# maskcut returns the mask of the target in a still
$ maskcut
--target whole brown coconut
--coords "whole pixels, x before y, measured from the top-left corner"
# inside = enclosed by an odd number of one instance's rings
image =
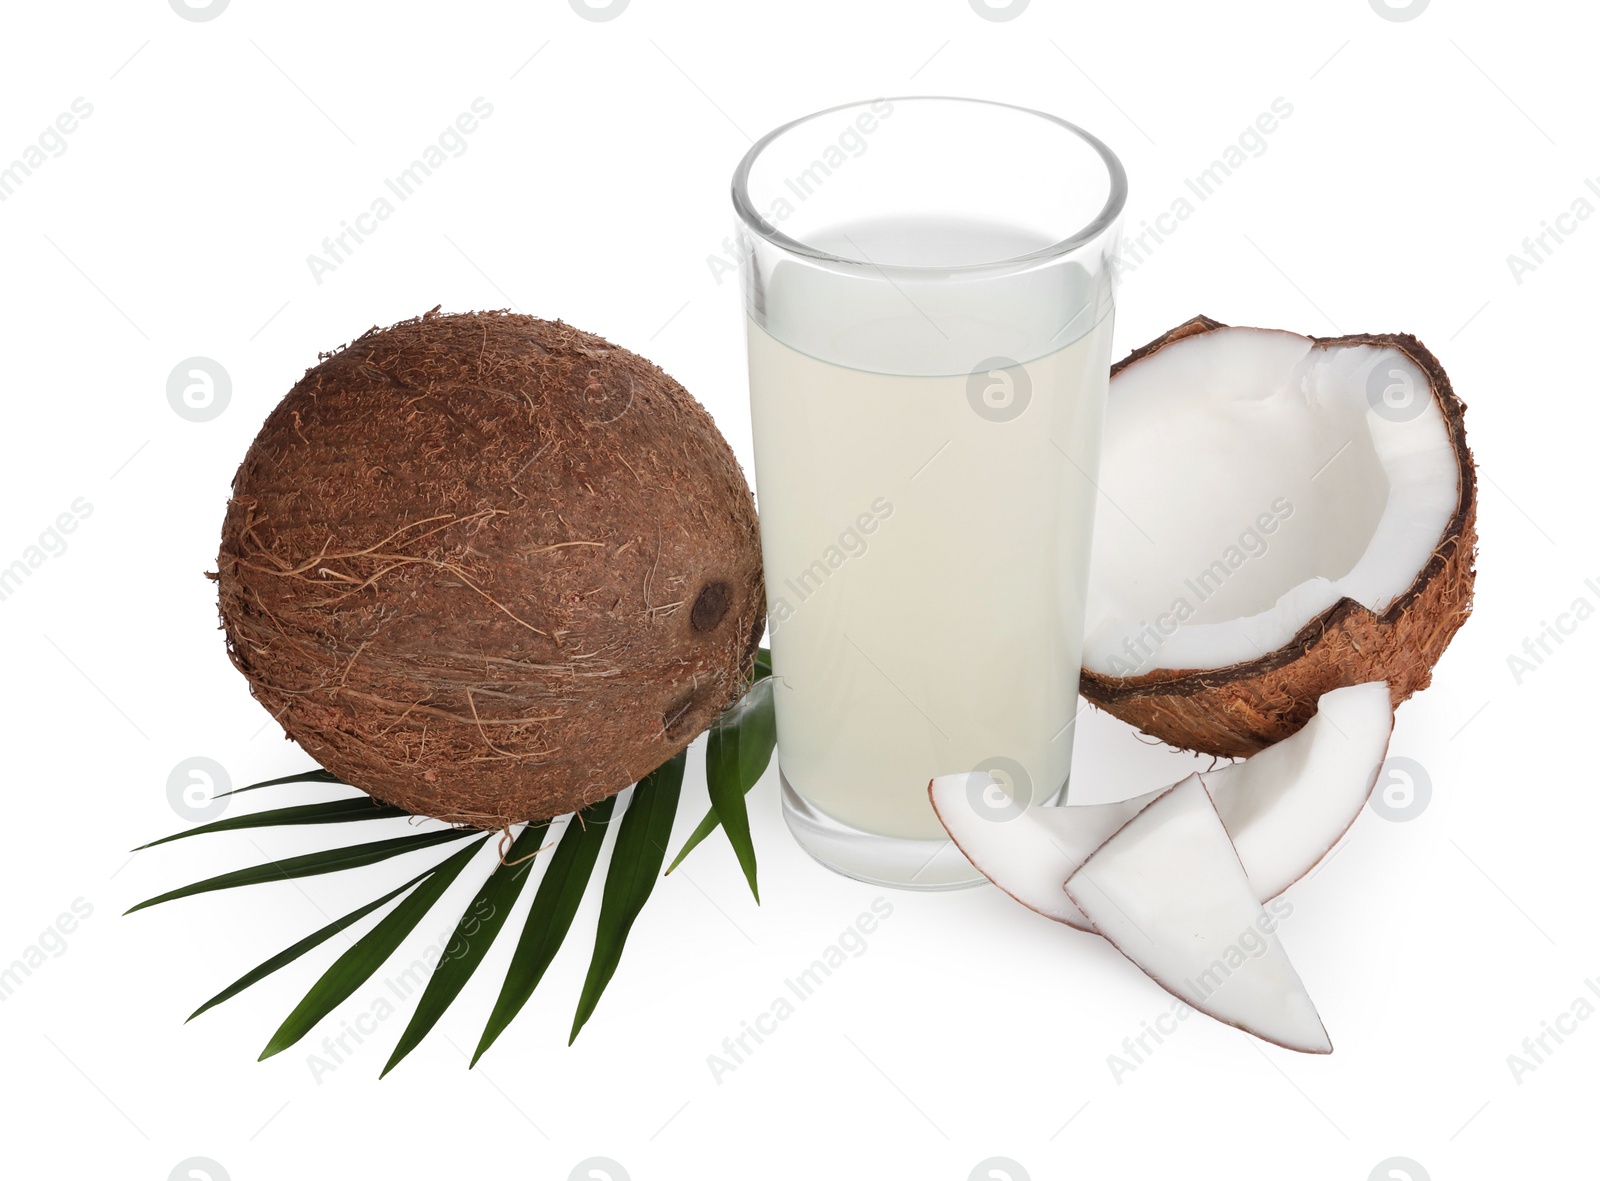
[[[742,691],[764,624],[764,592],[753,498],[735,457],[704,409],[674,380],[639,356],[562,323],[503,313],[439,315],[436,310],[323,355],[269,416],[236,474],[219,551],[220,612],[232,660],[285,731],[328,770],[383,801],[439,819],[488,829],[563,814],[615,794],[679,751]]]
[[[1427,562],[1386,609],[1378,613],[1346,596],[1308,621],[1289,643],[1260,657],[1221,668],[1160,668],[1134,676],[1115,676],[1084,668],[1080,692],[1091,702],[1141,730],[1177,747],[1224,757],[1246,757],[1298,731],[1316,711],[1319,696],[1333,688],[1386,679],[1394,706],[1430,684],[1433,668],[1471,611],[1476,557],[1476,470],[1465,436],[1464,405],[1435,355],[1410,334],[1362,334],[1309,340],[1316,348],[1369,345],[1398,349],[1420,369],[1441,412],[1453,454],[1457,484],[1454,510]],[[1228,327],[1212,318],[1199,315],[1131,353],[1111,368],[1112,376],[1178,342]]]

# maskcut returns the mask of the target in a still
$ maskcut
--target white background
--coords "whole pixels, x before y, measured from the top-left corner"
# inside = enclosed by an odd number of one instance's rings
[[[1593,520],[1595,218],[1517,282],[1505,260],[1600,177],[1592,56],[1598,23],[1587,7],[1438,3],[1411,20],[1384,19],[1364,0],[1306,4],[1034,4],[1012,20],[981,19],[964,0],[781,4],[637,0],[614,21],[583,20],[563,0],[435,5],[234,2],[213,21],[182,20],[164,1],[8,5],[0,96],[0,165],[20,153],[79,96],[94,112],[0,207],[0,336],[5,346],[0,565],[18,557],[78,497],[94,511],[0,609],[7,821],[0,842],[0,965],[22,955],[76,898],[94,911],[0,1006],[7,1175],[165,1179],[182,1159],[207,1156],[233,1178],[497,1175],[564,1179],[581,1159],[607,1156],[633,1178],[964,1177],[997,1155],[1012,1178],[1207,1176],[1365,1179],[1385,1157],[1412,1157],[1432,1178],[1565,1175],[1562,1159],[1588,1158],[1600,1020],[1587,1021],[1519,1084],[1506,1060],[1600,976],[1594,922],[1593,680],[1600,623],[1587,621],[1519,685],[1505,659],[1600,578]],[[225,660],[209,581],[230,476],[265,414],[319,352],[427,308],[507,307],[569,321],[648,355],[704,401],[748,466],[749,435],[736,285],[707,266],[731,230],[727,178],[752,136],[796,115],[852,99],[919,91],[977,95],[1043,108],[1082,122],[1113,144],[1130,170],[1129,229],[1156,215],[1280,95],[1294,114],[1121,288],[1118,353],[1193,315],[1312,332],[1413,331],[1438,353],[1464,399],[1481,477],[1478,607],[1424,693],[1401,708],[1393,749],[1428,769],[1432,804],[1409,824],[1364,813],[1336,861],[1296,890],[1284,937],[1338,1047],[1328,1059],[1299,1058],[1197,1017],[1119,1082],[1106,1060],[1170,1002],[1106,945],[1035,917],[990,889],[924,897],[881,891],[829,875],[804,858],[782,828],[772,775],[751,796],[765,901],[753,905],[725,841],[710,842],[655,892],[596,1016],[573,1049],[563,1045],[593,931],[589,909],[534,999],[475,1072],[465,1066],[511,948],[507,937],[429,1040],[383,1083],[376,1081],[404,1012],[318,1082],[305,1055],[384,992],[377,977],[305,1043],[259,1066],[258,1049],[338,947],[333,944],[186,1027],[192,1006],[262,958],[416,870],[400,864],[120,914],[131,902],[214,871],[319,845],[303,833],[203,838],[128,858],[131,846],[184,826],[166,799],[168,772],[193,755],[218,759],[237,784],[306,767]],[[467,147],[319,285],[305,262],[478,96],[494,106]],[[720,1084],[706,1061],[880,895],[894,906],[866,947]],[[1081,739],[1075,781],[1120,796],[1169,782],[1186,763],[1096,716]],[[214,421],[186,422],[167,405],[168,372],[196,354],[226,367],[233,398]],[[704,810],[703,779],[690,777],[678,837]],[[1005,159],[964,161],[1005,183]],[[402,964],[437,935],[419,930]]]

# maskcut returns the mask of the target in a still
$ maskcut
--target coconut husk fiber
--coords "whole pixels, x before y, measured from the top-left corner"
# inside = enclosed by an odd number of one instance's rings
[[[618,792],[685,747],[744,687],[764,624],[764,593],[753,498],[735,457],[704,409],[677,382],[643,358],[566,324],[499,312],[441,315],[435,310],[325,353],[269,415],[235,476],[218,559],[219,605],[230,658],[289,736],[340,779],[408,811],[486,829],[563,814]]]

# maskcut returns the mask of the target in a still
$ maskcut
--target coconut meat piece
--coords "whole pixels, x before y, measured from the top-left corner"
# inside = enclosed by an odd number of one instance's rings
[[[1153,980],[1196,1009],[1278,1045],[1303,1052],[1328,1053],[1332,1047],[1317,1011],[1276,935],[1274,920],[1263,910],[1201,778],[1194,774],[1159,797],[1113,835],[1066,881],[1065,890],[1101,933]]]
[[[930,784],[930,800],[937,816],[960,851],[999,888],[1030,909],[1084,931],[1092,930],[1089,922],[1062,890],[1062,884],[1097,847],[1167,789],[1160,789],[1128,800],[1096,805],[1024,806],[1007,795],[989,772],[976,772],[935,777]]]
[[[1397,348],[1364,344],[1320,345],[1298,333],[1226,326],[1179,340],[1127,366],[1113,379],[1105,426],[1083,659],[1086,670],[1122,678],[1160,669],[1212,669],[1255,659],[1286,645],[1308,621],[1346,596],[1380,613],[1410,586],[1437,546],[1457,505],[1459,476],[1447,426],[1424,371]]]
[[[1388,685],[1380,681],[1335,689],[1320,697],[1317,713],[1298,733],[1244,760],[1202,775],[1258,900],[1275,898],[1316,865],[1333,847],[1359,814],[1374,786],[1387,750],[1394,720]]]
[[[1394,716],[1387,685],[1381,681],[1331,690],[1319,700],[1317,714],[1297,733],[1243,761],[1205,773],[1204,778],[1258,900],[1269,901],[1313,868],[1352,824],[1372,790],[1389,741]],[[1089,922],[1061,887],[1096,848],[1166,790],[1160,789],[1123,801],[1098,805],[1026,806],[1012,799],[986,771],[935,777],[928,788],[933,809],[959,850],[994,884],[1033,911],[1087,931]]]

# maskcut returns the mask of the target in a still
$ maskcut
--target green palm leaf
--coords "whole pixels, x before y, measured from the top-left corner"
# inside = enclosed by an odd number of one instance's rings
[[[148,899],[128,909],[127,914],[168,901],[212,891],[328,873],[364,866],[412,851],[477,835],[474,829],[446,829],[432,832],[412,834],[273,861],[220,875]]]
[[[453,828],[405,835],[260,864],[220,875],[144,900],[125,913],[211,891],[357,868],[422,849],[475,837],[475,841],[374,900],[327,924],[254,968],[197,1008],[190,1020],[284,967],[395,900],[402,901],[333,963],[279,1027],[261,1054],[263,1060],[296,1043],[375,973],[438,902],[488,838],[475,830]],[[622,820],[603,889],[594,948],[569,1037],[572,1042],[592,1015],[620,962],[625,942],[660,873],[680,796],[687,754],[680,753],[639,782]],[[616,799],[610,797],[572,816],[539,883],[505,979],[471,1062],[474,1066],[529,1000],[570,930],[603,846]],[[707,778],[712,808],[672,862],[672,868],[719,826],[726,832],[754,895],[757,891],[756,862],[744,797],[769,765],[776,738],[770,651],[760,647],[753,662],[753,683],[743,698],[720,717],[708,735]],[[454,938],[433,973],[382,1074],[387,1074],[422,1041],[460,994],[494,943],[532,874],[531,857],[548,834],[549,822],[526,825],[458,922]],[[142,849],[205,833],[402,817],[409,813],[362,795],[229,817],[151,842]],[[327,769],[317,768],[236,788],[215,798],[294,782],[350,786]]]
[[[390,957],[444,893],[489,836],[485,833],[480,839],[451,856],[433,870],[399,905],[334,962],[285,1020],[260,1054],[261,1061],[292,1046],[361,985]]]
[[[402,817],[411,815],[403,809],[379,804],[366,795],[325,802],[291,806],[225,818],[159,839],[138,847],[134,851],[139,851],[195,835],[270,826],[333,823]]]
[[[267,787],[302,782],[349,786],[331,772],[321,768],[310,770],[252,784],[227,792],[219,793],[213,798],[219,798]]]
[[[470,1063],[474,1066],[525,1005],[560,947],[572,923],[603,843],[616,797],[609,797],[573,815],[546,869],[532,903],[503,986]]]
[[[437,965],[404,1032],[379,1077],[386,1075],[426,1036],[463,989],[487,953],[510,914],[531,872],[533,856],[538,852],[549,825],[548,821],[525,826],[460,920],[451,943]]]
[[[680,752],[638,783],[620,825],[603,891],[595,945],[569,1038],[570,1045],[592,1013],[618,965],[630,928],[650,895],[666,855],[686,764],[686,752]]]
[[[773,683],[770,677],[755,683],[740,701],[723,713],[710,729],[706,757],[706,772],[712,814],[725,832],[758,904],[756,861],[744,797],[765,771],[775,744],[775,718],[772,699]]]
[[[434,865],[383,896],[332,922],[259,965],[207,1001],[194,1011],[187,1020],[191,1021],[202,1013],[230,998],[262,979],[280,969],[401,894],[438,868]]]
[[[742,821],[742,838],[727,830],[752,889],[756,891],[754,854],[742,801],[767,768],[777,739],[773,697],[774,683],[770,676],[756,682],[740,701],[725,711],[711,729],[707,750],[707,777],[713,806],[693,831],[667,869],[670,874],[696,846],[719,827],[726,827],[721,811],[737,810],[736,825]]]

